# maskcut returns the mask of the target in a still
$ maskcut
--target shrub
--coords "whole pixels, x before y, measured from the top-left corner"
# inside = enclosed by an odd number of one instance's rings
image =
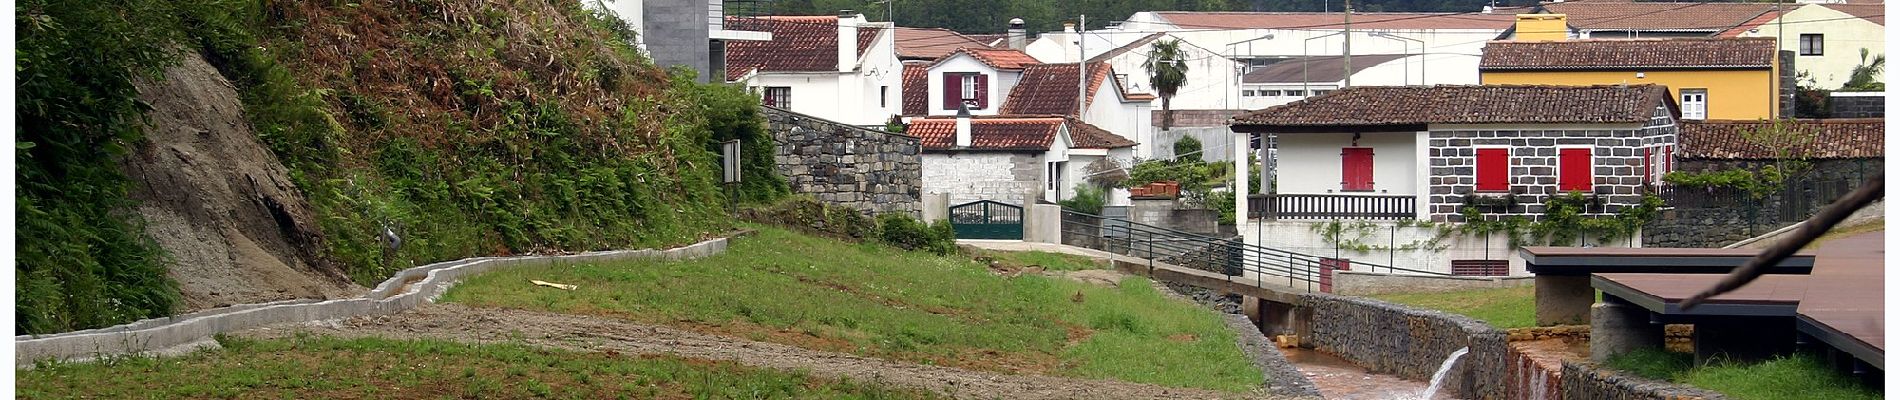
[[[949,223],[941,221],[934,224],[926,224],[915,219],[906,214],[896,213],[887,213],[878,217],[879,239],[888,244],[909,250],[920,250],[942,255],[952,254],[955,250],[955,234]]]
[[[1087,214],[1100,214],[1105,206],[1107,198],[1106,190],[1095,185],[1083,183],[1076,185],[1074,196],[1067,200],[1057,202],[1065,209]]]
[[[1202,149],[1202,143],[1197,139],[1191,136],[1183,136],[1172,145],[1173,153],[1176,161],[1181,161],[1181,157],[1192,157],[1191,160],[1198,161],[1202,159],[1199,153]]]

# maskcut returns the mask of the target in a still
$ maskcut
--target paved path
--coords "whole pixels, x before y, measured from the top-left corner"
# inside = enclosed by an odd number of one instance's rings
[[[1306,282],[1289,282],[1285,276],[1269,274],[1257,278],[1254,274],[1231,277],[1218,273],[1147,260],[1142,258],[1086,248],[1054,243],[1029,242],[1010,240],[993,240],[959,239],[956,243],[988,250],[1003,251],[1042,251],[1103,258],[1122,263],[1145,266],[1153,265],[1154,273],[1118,268],[1133,273],[1144,273],[1158,279],[1220,291],[1225,291],[1258,297],[1276,297],[1309,292]],[[1251,292],[1263,290],[1274,294],[1266,296],[1258,296]]]

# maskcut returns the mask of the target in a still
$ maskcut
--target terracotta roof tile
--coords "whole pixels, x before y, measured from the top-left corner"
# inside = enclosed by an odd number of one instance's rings
[[[1875,3],[1873,4],[1822,4],[1821,6],[1861,18],[1880,25],[1884,26],[1884,4]]]
[[[1183,28],[1209,28],[1232,29],[1260,28],[1265,29],[1340,29],[1345,26],[1343,13],[1295,12],[1157,12],[1157,14],[1170,23]],[[1352,25],[1354,29],[1466,29],[1501,30],[1513,27],[1516,16],[1508,14],[1440,13],[1371,13],[1357,12],[1352,15]]]
[[[1532,70],[1654,68],[1769,68],[1775,58],[1775,42],[1773,38],[1671,38],[1662,39],[1542,41],[1534,42],[1502,41],[1485,45],[1480,70]]]
[[[979,61],[993,68],[1001,70],[1020,70],[1030,65],[1041,64],[1036,59],[1019,50],[1009,49],[975,48],[961,48],[949,54],[954,54],[959,52],[968,54]],[[937,62],[941,63],[950,57],[939,58]]]
[[[987,47],[987,43],[947,29],[937,28],[923,28],[899,27],[895,29],[896,51],[901,59],[911,59],[935,60],[951,53],[960,48],[971,47]]]
[[[1003,114],[1019,115],[1030,114],[1059,115],[1073,115],[1077,113],[1077,87],[1079,69],[1076,63],[1030,65],[1025,68],[1022,76],[999,111]],[[1090,101],[1102,84],[1110,79],[1112,67],[1105,63],[1094,63],[1089,68],[1090,76],[1087,93]]]
[[[1470,86],[1372,86],[1352,87],[1305,99],[1236,116],[1234,126],[1281,127],[1304,127],[1362,125],[1401,125],[1449,123],[1628,123],[1649,121],[1656,107],[1669,101],[1668,88],[1658,85],[1638,85],[1622,86],[1476,85]]]
[[[906,62],[903,69],[902,82],[903,97],[902,102],[902,115],[909,116],[919,116],[927,114],[928,81],[927,74],[930,64],[922,62]]]
[[[1775,3],[1713,2],[1642,2],[1620,1],[1567,1],[1559,3],[1546,3],[1541,6],[1550,13],[1566,14],[1567,24],[1575,29],[1592,30],[1683,31],[1695,31],[1718,32],[1743,24],[1765,13],[1775,10]]]
[[[1173,110],[1174,116],[1174,127],[1178,128],[1201,127],[1223,127],[1228,125],[1232,117],[1249,112],[1251,110]],[[1162,110],[1156,109],[1151,111],[1151,125],[1157,127],[1161,125],[1164,114]]]
[[[1762,25],[1775,20],[1779,14],[1772,12],[1768,12],[1754,18],[1741,24],[1718,33],[1712,36],[1719,37],[1738,37],[1752,29],[1755,29]]]
[[[971,119],[972,150],[1028,150],[1045,151],[1049,149],[1065,119],[1055,116],[1044,116],[1022,117],[1011,116],[1007,117],[980,117]],[[946,150],[954,147],[956,134],[956,119],[951,117],[914,118],[906,129],[905,134],[918,137],[923,148],[927,150]]]
[[[1131,147],[1136,146],[1137,142],[1114,134],[1101,128],[1072,117],[1066,116],[1064,118],[1070,128],[1070,135],[1075,148],[1094,149],[1107,149]]]
[[[1792,131],[1815,135],[1809,143],[1791,151],[1790,155],[1821,159],[1856,158],[1884,158],[1884,119],[1823,119],[1819,120],[1791,120],[1787,126]],[[1793,142],[1784,137],[1779,142],[1760,144],[1745,139],[1744,133],[1769,127],[1770,122],[1712,120],[1708,121],[1684,121],[1681,125],[1680,134],[1682,150],[1681,157],[1699,159],[1770,159],[1779,156],[1774,149],[1788,146]]]
[[[795,72],[835,71],[837,67],[838,16],[770,16],[766,17],[726,17],[727,29],[772,32],[773,41],[733,41],[728,43],[726,51],[726,76],[728,81],[738,79],[755,67],[762,71]],[[861,57],[874,43],[881,29],[873,27],[859,27],[857,54]]]

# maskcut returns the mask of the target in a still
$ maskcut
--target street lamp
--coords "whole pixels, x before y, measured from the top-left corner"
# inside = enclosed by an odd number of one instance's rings
[[[1421,85],[1427,85],[1424,70],[1425,66],[1424,59],[1425,44],[1422,40],[1404,37],[1386,32],[1375,32],[1370,36],[1408,41],[1417,43],[1421,46],[1418,55],[1420,59],[1420,75]],[[1409,73],[1404,82],[1409,85]],[[1405,65],[1408,72],[1409,72],[1409,59]],[[1409,51],[1409,46],[1402,46],[1407,50]]]
[[[1302,44],[1303,57],[1301,61],[1302,63],[1302,97],[1310,96],[1311,94],[1309,87],[1310,83],[1307,76],[1307,64],[1310,59],[1310,52],[1307,43],[1312,40],[1345,34],[1345,31],[1334,33],[1305,39]]]
[[[1235,91],[1234,96],[1236,107],[1244,101],[1241,97],[1244,86],[1244,75],[1248,70],[1251,64],[1251,60],[1243,63],[1236,71]],[[1262,40],[1270,40],[1275,38],[1275,34],[1268,33],[1264,35],[1256,38],[1230,43],[1225,46],[1228,60],[1233,60],[1236,58],[1234,53],[1236,45],[1243,43],[1247,43],[1250,49],[1249,54],[1251,58],[1254,54],[1251,50],[1252,42]]]

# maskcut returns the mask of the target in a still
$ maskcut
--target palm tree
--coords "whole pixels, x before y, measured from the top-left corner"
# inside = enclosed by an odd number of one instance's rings
[[[1881,74],[1884,68],[1885,54],[1869,58],[1870,54],[1868,49],[1862,48],[1860,52],[1861,63],[1851,71],[1850,78],[1841,89],[1853,91],[1877,91],[1884,90],[1884,84],[1874,78]]]
[[[1163,115],[1161,127],[1163,131],[1171,129],[1173,117],[1171,110],[1171,98],[1176,94],[1177,90],[1185,85],[1187,66],[1180,48],[1180,41],[1176,39],[1155,41],[1143,66],[1150,78],[1151,87],[1156,91],[1162,102]]]

